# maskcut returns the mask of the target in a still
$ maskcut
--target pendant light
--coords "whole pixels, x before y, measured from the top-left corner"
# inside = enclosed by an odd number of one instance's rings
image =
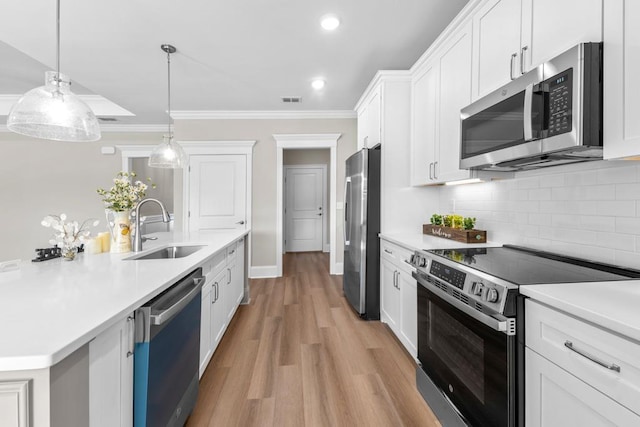
[[[168,44],[162,44],[161,48],[167,55],[168,95],[168,113],[169,117],[168,126],[168,134],[163,136],[163,142],[154,148],[149,158],[148,164],[150,167],[165,168],[182,168],[186,162],[186,155],[180,144],[174,141],[174,137],[171,126],[171,95],[170,58],[171,54],[176,52],[176,48]]]
[[[95,115],[88,105],[70,91],[71,83],[67,76],[60,73],[60,0],[57,0],[56,13],[56,38],[57,42],[56,59],[56,71],[46,71],[45,76],[45,85],[31,90],[25,94],[13,105],[7,118],[7,128],[13,132],[32,137],[60,141],[98,141],[101,136],[99,124]]]

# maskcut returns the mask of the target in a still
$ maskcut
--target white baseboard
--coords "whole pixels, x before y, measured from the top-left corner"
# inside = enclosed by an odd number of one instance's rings
[[[273,265],[274,266],[251,266],[250,268],[249,277],[254,279],[261,278],[272,278],[277,277],[277,266]]]
[[[343,273],[344,268],[343,267],[343,263],[336,263],[332,266],[330,266],[330,274],[333,275],[342,275]]]
[[[330,251],[330,246],[329,244],[325,244],[323,250],[324,253],[329,253]]]

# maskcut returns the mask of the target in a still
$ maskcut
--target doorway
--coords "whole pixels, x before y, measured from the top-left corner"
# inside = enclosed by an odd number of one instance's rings
[[[284,165],[284,205],[284,244],[285,252],[295,252],[328,251],[327,230],[327,221],[329,213],[327,209],[327,164],[291,165]],[[317,150],[324,151],[328,162],[329,159],[329,150]],[[289,149],[285,153],[285,163],[288,156]],[[309,150],[304,154],[315,154]]]

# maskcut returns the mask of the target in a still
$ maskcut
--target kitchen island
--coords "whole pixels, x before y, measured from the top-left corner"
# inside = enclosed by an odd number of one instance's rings
[[[157,233],[158,240],[145,242],[143,254],[168,245],[203,245],[203,248],[184,258],[152,260],[135,260],[127,259],[140,254],[81,254],[72,262],[56,259],[39,263],[21,262],[19,270],[0,273],[0,425],[41,427],[63,425],[104,425],[90,417],[91,396],[89,390],[91,362],[90,343],[124,321],[124,348],[132,338],[132,330],[126,326],[126,321],[136,309],[165,290],[181,278],[225,252],[228,246],[244,239],[249,230],[231,230],[188,233]],[[248,296],[245,279],[245,301]]]

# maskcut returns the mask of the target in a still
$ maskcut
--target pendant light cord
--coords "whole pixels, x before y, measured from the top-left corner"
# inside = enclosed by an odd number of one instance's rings
[[[169,50],[167,53],[167,57],[168,71],[167,73],[168,77],[168,113],[169,117],[168,124],[168,133],[171,134],[171,87],[170,58],[171,54]]]
[[[56,83],[59,89],[60,87],[60,30],[60,0],[57,0],[56,21],[56,38],[57,42],[56,57]]]

